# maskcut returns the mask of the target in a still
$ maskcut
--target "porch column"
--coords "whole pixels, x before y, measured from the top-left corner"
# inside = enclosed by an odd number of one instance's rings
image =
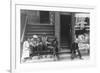
[[[58,41],[58,47],[60,47],[60,17],[59,12],[55,12],[55,36],[57,37]]]
[[[73,43],[75,39],[75,13],[72,13],[72,17],[71,28],[72,40]]]

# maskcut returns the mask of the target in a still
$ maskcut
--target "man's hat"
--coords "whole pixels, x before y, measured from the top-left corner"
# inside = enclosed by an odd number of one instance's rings
[[[37,35],[33,35],[33,38],[38,38],[38,36]]]

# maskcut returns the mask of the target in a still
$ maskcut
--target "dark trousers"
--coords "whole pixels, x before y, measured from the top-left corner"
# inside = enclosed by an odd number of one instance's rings
[[[80,57],[82,57],[77,43],[73,43],[71,51],[71,59],[74,59],[76,55],[76,51],[77,52],[80,59],[82,58]]]
[[[59,59],[59,55],[58,51],[59,53],[57,45],[54,49],[54,56],[58,57],[56,58]]]
[[[31,44],[30,49],[30,57],[32,57],[36,55],[38,50],[38,47],[36,46],[32,46]]]
[[[77,52],[80,59],[81,59],[81,54],[79,49],[74,49],[76,50],[72,50],[72,54],[71,58],[74,59],[76,55],[76,51]]]

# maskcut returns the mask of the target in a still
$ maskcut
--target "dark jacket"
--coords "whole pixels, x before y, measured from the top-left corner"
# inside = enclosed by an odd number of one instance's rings
[[[74,42],[73,44],[72,42],[72,50],[74,50],[78,49],[78,43]]]

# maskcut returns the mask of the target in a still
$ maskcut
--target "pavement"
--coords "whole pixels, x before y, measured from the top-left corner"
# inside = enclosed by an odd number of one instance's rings
[[[57,60],[56,56],[55,58],[51,55],[43,55],[42,58],[39,59],[38,56],[35,56],[31,58],[33,59],[28,59],[24,62],[20,62],[23,63],[31,63],[44,62],[48,62],[52,61],[50,62],[55,61],[71,61],[72,59],[71,58],[71,54],[60,54],[59,56],[59,60]],[[89,55],[83,55],[82,58],[82,60],[88,60],[89,59]],[[74,60],[80,60],[79,57],[75,57]]]

